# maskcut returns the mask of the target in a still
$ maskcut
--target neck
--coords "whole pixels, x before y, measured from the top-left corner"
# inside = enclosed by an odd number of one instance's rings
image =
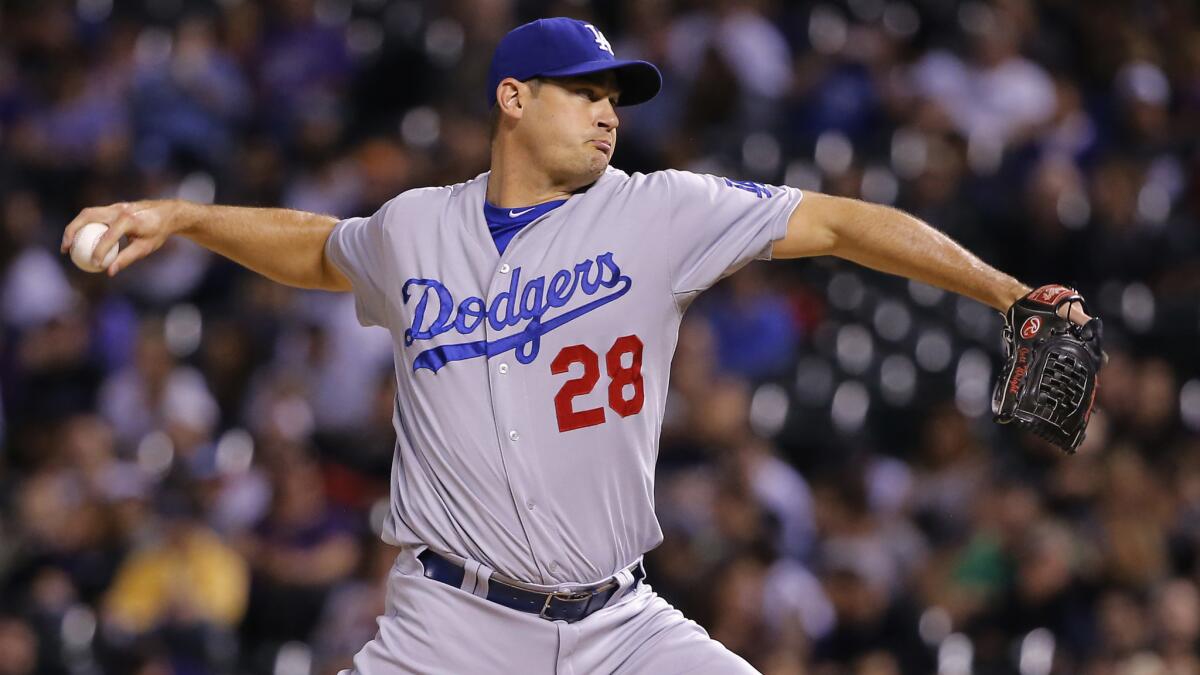
[[[514,144],[498,138],[492,148],[491,163],[486,195],[487,201],[495,206],[506,208],[531,206],[555,200],[564,199],[580,188],[588,184],[569,184],[556,179],[539,166],[536,160]]]

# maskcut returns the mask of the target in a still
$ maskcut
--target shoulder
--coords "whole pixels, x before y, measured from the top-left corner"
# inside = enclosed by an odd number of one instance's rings
[[[486,173],[466,181],[452,185],[423,187],[410,189],[397,195],[383,204],[378,212],[383,222],[384,227],[397,226],[404,222],[410,221],[413,214],[420,214],[426,217],[429,213],[442,210],[454,201],[476,199],[482,199],[482,195],[486,188]]]
[[[437,191],[438,194],[443,194],[448,198],[455,198],[470,199],[477,198],[482,199],[487,187],[487,181],[490,172],[484,172],[471,179],[455,184],[438,188],[424,188],[424,190]]]
[[[736,187],[750,188],[750,184],[742,181],[733,181],[720,176],[673,169],[669,169],[645,173],[636,172],[630,173],[610,168],[591,190],[604,195],[610,202],[612,198],[625,198],[644,204],[649,200],[663,208],[704,208],[725,196],[727,188]],[[767,189],[759,187],[765,194]]]
[[[435,186],[415,188],[404,191],[384,204],[382,208],[386,210],[397,210],[414,207],[427,207],[434,204],[443,204],[452,199],[462,197],[469,189],[474,180],[446,186]]]
[[[661,170],[648,173],[635,172],[631,173],[609,167],[605,174],[597,183],[597,187],[602,187],[613,190],[634,189],[665,189],[680,186],[701,186],[707,180],[720,180],[718,177],[673,169]]]
[[[639,173],[632,174],[631,178],[641,184],[650,186],[669,187],[701,187],[718,184],[726,180],[721,177],[709,174],[676,169],[666,169],[645,174]]]

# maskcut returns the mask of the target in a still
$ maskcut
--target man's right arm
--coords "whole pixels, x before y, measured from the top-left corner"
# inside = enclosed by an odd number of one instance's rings
[[[107,271],[110,277],[161,247],[171,235],[180,235],[277,282],[294,287],[335,291],[350,291],[351,283],[325,255],[325,244],[337,220],[329,216],[278,208],[258,208],[206,205],[178,200],[158,200],[123,203],[85,209],[64,230],[61,250],[67,253],[79,228],[90,221],[108,224],[110,230],[99,240],[93,255],[93,261],[100,261],[122,235],[128,242]]]

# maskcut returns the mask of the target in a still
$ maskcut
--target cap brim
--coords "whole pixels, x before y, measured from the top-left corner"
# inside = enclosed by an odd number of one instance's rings
[[[649,62],[637,60],[597,60],[576,64],[562,69],[540,73],[541,77],[567,77],[614,70],[620,90],[617,106],[636,105],[650,100],[660,91],[662,84],[662,77],[658,68]]]

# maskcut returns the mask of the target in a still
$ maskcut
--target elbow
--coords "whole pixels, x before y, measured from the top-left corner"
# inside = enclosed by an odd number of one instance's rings
[[[880,224],[888,221],[885,207],[855,199],[825,195],[821,195],[820,203],[813,213],[814,244],[821,248],[821,254],[851,260],[857,260],[862,251],[864,242],[878,236],[876,229]]]
[[[832,255],[836,256],[839,255],[840,245],[842,241],[836,228],[830,225],[823,225],[818,227],[816,232],[814,232],[812,245],[816,256]]]

